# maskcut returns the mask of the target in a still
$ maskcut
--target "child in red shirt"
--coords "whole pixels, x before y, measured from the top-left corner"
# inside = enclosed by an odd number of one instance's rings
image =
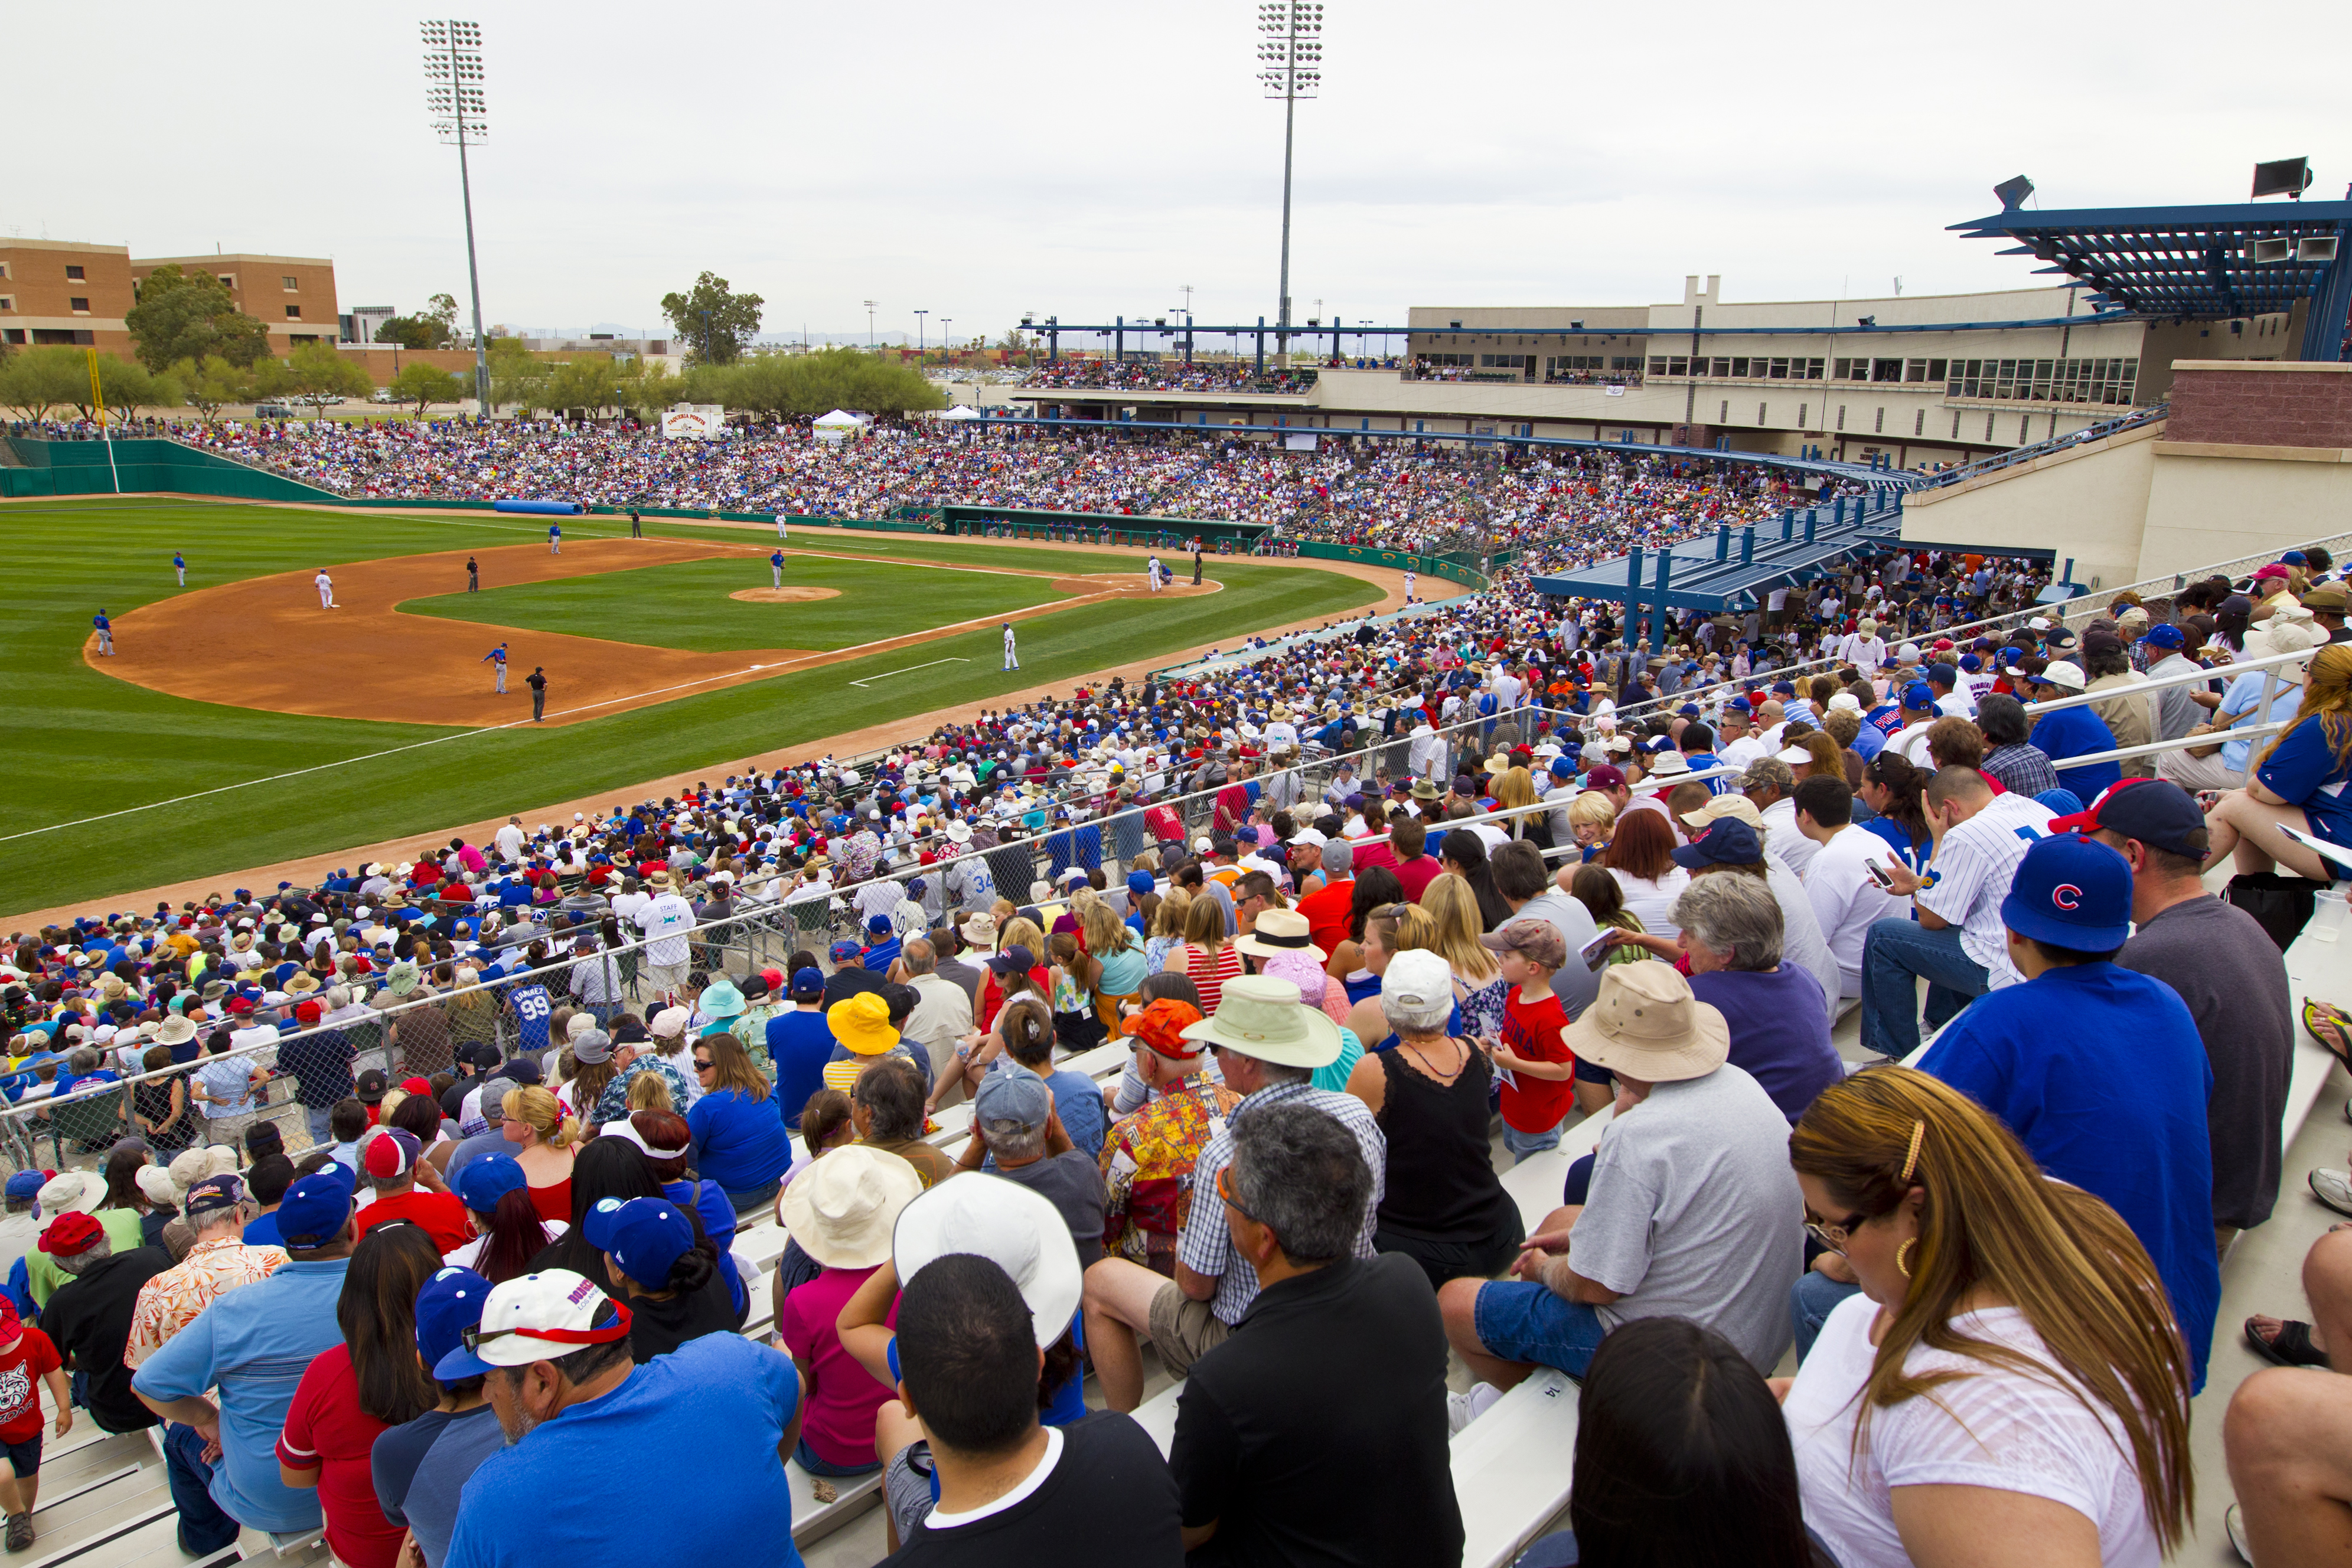
[[[55,1433],[61,1437],[73,1423],[70,1393],[58,1351],[40,1329],[23,1326],[14,1305],[0,1296],[0,1447],[5,1447],[11,1473],[0,1476],[0,1509],[5,1509],[5,1549],[14,1552],[29,1547],[36,1538],[29,1518],[36,1505],[44,1427],[37,1383],[47,1382],[56,1411]]]
[[[1497,1068],[1505,1071],[1500,1094],[1504,1144],[1517,1161],[1558,1145],[1559,1125],[1574,1099],[1576,1059],[1563,1039],[1568,1019],[1549,983],[1551,976],[1568,961],[1565,938],[1555,925],[1538,917],[1513,920],[1480,941],[1497,954],[1502,978],[1510,984],[1500,1040],[1481,1041]]]

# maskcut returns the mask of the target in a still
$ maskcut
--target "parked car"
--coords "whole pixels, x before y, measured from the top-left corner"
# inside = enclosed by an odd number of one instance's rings
[[[256,419],[271,420],[289,420],[295,417],[293,410],[287,405],[277,403],[260,403],[256,406],[254,413]]]
[[[369,402],[377,404],[390,404],[398,401],[390,387],[378,387],[370,393]]]

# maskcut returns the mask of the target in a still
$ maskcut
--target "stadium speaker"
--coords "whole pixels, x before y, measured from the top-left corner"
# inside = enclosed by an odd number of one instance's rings
[[[2307,235],[2299,241],[2296,251],[2296,257],[2299,261],[2310,263],[2333,263],[2338,256],[2338,235]]]
[[[2253,263],[2258,266],[2283,264],[2291,259],[2294,242],[2288,236],[2255,238],[2252,248]]]
[[[2283,193],[2295,199],[2312,183],[2313,175],[2306,158],[2299,157],[2257,163],[2254,167],[2251,196],[2256,199]]]
[[[2014,210],[2021,206],[2025,200],[2033,193],[2035,187],[2031,180],[2021,174],[1994,186],[1993,193],[2001,203],[2004,211]]]

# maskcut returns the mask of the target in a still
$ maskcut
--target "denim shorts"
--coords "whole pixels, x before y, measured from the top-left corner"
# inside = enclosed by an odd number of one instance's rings
[[[16,1478],[20,1480],[37,1475],[43,1451],[44,1435],[37,1431],[34,1436],[24,1441],[2,1445]]]
[[[1522,1281],[1495,1281],[1481,1287],[1474,1306],[1474,1327],[1480,1343],[1497,1359],[1549,1365],[1580,1378],[1606,1332],[1593,1306],[1565,1300],[1542,1284]]]

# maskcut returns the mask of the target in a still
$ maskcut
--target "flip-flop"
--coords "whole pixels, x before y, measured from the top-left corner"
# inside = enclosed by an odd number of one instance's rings
[[[2249,1318],[2242,1326],[2247,1344],[2259,1355],[2277,1365],[2327,1368],[2329,1364],[2327,1354],[2312,1345],[2310,1323],[2292,1320],[2283,1321],[2277,1333],[2267,1341],[2255,1333],[2253,1320]]]
[[[2304,1027],[2315,1042],[2326,1049],[2348,1069],[2352,1069],[2352,1013],[2333,1003],[2307,998],[2301,1010],[2301,1019]]]

